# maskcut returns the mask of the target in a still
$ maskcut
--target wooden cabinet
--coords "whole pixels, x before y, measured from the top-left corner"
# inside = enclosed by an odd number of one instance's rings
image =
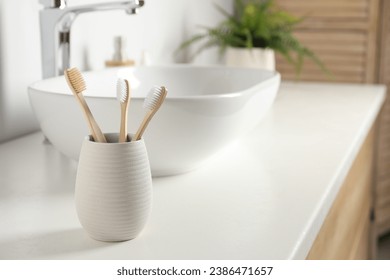
[[[381,120],[379,130],[379,141],[377,161],[376,204],[376,212],[378,232],[380,235],[390,231],[390,98],[387,98],[382,111]],[[389,94],[390,84],[390,1],[386,0],[382,0],[379,36],[381,40],[379,46],[379,69],[378,82],[387,85]]]
[[[304,81],[317,81],[359,83],[377,83],[386,84],[390,89],[390,1],[386,0],[276,0],[277,5],[282,8],[296,15],[305,17],[304,21],[298,27],[295,34],[304,44],[316,53],[334,75],[333,79],[326,76],[313,62],[305,60],[304,66],[300,79]],[[388,98],[383,108],[378,124],[374,176],[373,207],[376,216],[375,226],[377,234],[381,235],[390,232],[390,99]],[[282,74],[282,78],[288,80],[296,79],[294,68],[285,61],[281,56],[277,56],[277,70]],[[362,224],[353,226],[364,239],[367,233],[367,205],[360,201],[363,213],[359,213],[365,218]],[[319,236],[317,245],[312,249],[310,256],[320,257],[318,249],[323,242]],[[346,254],[331,255],[325,248],[323,252],[327,258],[351,258]],[[367,255],[363,253],[365,246],[359,243],[362,247],[356,247],[356,252],[354,256],[360,258]],[[331,224],[335,222],[331,212],[327,222]]]
[[[373,170],[375,143],[375,129],[372,128],[354,162],[344,182],[312,247],[308,255],[307,259],[368,259],[372,257],[372,240],[374,232],[374,226],[370,217],[373,203],[372,195],[373,185]]]

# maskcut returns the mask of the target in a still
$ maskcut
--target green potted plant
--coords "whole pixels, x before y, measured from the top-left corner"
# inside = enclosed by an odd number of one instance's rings
[[[198,54],[207,48],[215,46],[219,47],[221,54],[225,53],[225,60],[227,65],[265,68],[274,70],[275,66],[274,52],[278,52],[288,60],[294,66],[299,75],[305,57],[312,59],[321,69],[326,70],[321,61],[317,58],[313,52],[301,44],[297,38],[292,34],[294,27],[303,20],[277,8],[273,0],[235,0],[235,14],[231,15],[221,7],[216,5],[216,8],[225,16],[225,20],[215,27],[204,27],[204,32],[195,35],[180,45],[179,50],[186,48],[196,42],[202,42],[196,51],[194,56]]]

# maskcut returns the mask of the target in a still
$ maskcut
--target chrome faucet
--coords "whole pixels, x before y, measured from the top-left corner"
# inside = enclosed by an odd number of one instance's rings
[[[127,14],[138,14],[138,9],[144,5],[144,0],[140,0],[120,1],[79,6],[71,7],[67,7],[66,0],[39,0],[44,7],[40,12],[41,49],[42,53],[42,72],[43,78],[47,78],[62,75],[65,69],[70,68],[70,33],[72,24],[78,15],[84,13],[98,11],[103,11],[120,9],[125,10]]]

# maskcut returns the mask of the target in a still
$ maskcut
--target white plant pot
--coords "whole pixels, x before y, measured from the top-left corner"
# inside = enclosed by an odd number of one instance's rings
[[[275,71],[275,54],[272,49],[254,48],[250,49],[246,48],[239,48],[227,47],[225,54],[225,64],[228,66],[238,67],[255,68],[263,69],[268,70]]]
[[[141,231],[145,225],[151,211],[152,201],[152,184],[150,167],[146,148],[143,140],[121,143],[116,143],[118,139],[118,134],[105,134],[109,143],[99,143],[91,141],[89,137],[85,139],[82,145],[76,179],[75,198],[78,217],[83,227],[92,238],[102,241],[123,241],[135,238]]]

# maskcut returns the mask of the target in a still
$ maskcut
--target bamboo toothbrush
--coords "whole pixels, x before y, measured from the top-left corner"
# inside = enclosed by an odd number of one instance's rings
[[[128,107],[130,100],[130,88],[128,80],[119,78],[117,82],[117,98],[120,104],[121,110],[121,121],[120,126],[119,143],[121,143],[126,142],[127,138],[127,123]]]
[[[135,140],[140,140],[144,132],[150,121],[158,110],[165,99],[165,98],[167,94],[167,89],[163,86],[161,87],[155,87],[151,89],[144,101],[143,107],[148,110],[139,128],[134,137]]]
[[[107,141],[95,120],[84,98],[83,93],[86,89],[86,85],[81,73],[77,68],[72,68],[65,70],[64,74],[69,87],[72,91],[75,96],[81,107],[88,124],[89,130],[92,136],[94,141],[106,143]]]

